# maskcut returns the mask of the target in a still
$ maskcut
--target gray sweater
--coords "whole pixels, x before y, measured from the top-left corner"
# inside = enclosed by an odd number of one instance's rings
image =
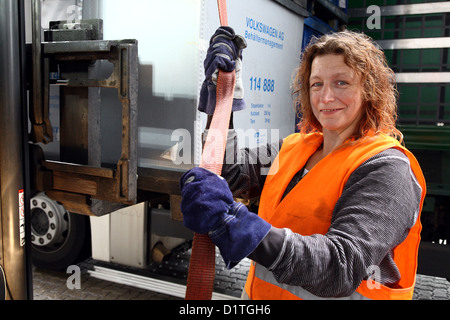
[[[379,269],[381,285],[394,286],[400,279],[400,273],[393,259],[393,249],[405,239],[410,229],[418,219],[421,194],[421,188],[410,168],[408,157],[396,149],[388,149],[369,159],[353,172],[346,184],[342,194],[334,209],[330,228],[325,235],[302,236],[287,229],[272,228],[268,235],[249,257],[272,272],[278,282],[296,286],[300,286],[319,297],[344,297],[353,293],[362,281],[370,276],[374,266]],[[255,197],[262,189],[266,177],[259,173],[267,160],[260,157],[274,156],[280,146],[272,144],[267,147],[269,152],[265,150],[259,154],[254,150],[243,149],[238,152],[239,164],[228,164],[224,166],[222,174],[227,180],[235,196],[240,198]],[[302,172],[299,172],[288,186],[285,195],[291,190],[302,177]]]

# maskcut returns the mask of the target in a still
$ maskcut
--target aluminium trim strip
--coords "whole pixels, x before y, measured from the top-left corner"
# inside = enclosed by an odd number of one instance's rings
[[[423,14],[443,13],[450,12],[450,2],[436,2],[432,3],[408,4],[403,5],[381,6],[380,9],[381,16],[387,16],[410,15],[418,14],[425,15]],[[367,8],[352,8],[348,10],[348,15],[353,18],[354,17],[367,17],[373,14],[372,9],[367,12]]]
[[[381,40],[377,40],[376,42],[382,49],[387,50],[410,49],[423,49],[442,48],[446,48],[450,47],[450,37],[435,37],[431,38],[417,38],[403,39]]]
[[[125,272],[102,267],[94,266],[94,270],[88,270],[88,273],[93,277],[99,279],[121,284],[152,291],[184,299],[186,291],[186,285],[182,285],[170,282]],[[213,292],[212,296],[212,300],[240,300],[239,298],[232,296]]]
[[[396,73],[396,79],[397,83],[450,83],[450,72],[412,72],[408,73]]]

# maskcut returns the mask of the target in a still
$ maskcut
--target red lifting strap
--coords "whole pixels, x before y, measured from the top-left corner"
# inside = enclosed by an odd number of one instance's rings
[[[213,137],[208,137],[203,151],[200,167],[207,169],[219,175],[222,173],[222,165],[224,157],[228,130],[232,107],[235,83],[235,71],[227,72],[220,70],[218,77],[216,93],[216,105],[209,131]],[[215,273],[215,246],[208,235],[196,234],[194,236],[190,261],[185,300],[211,300],[214,285]],[[228,26],[226,6],[226,0],[217,0],[219,12],[220,22],[222,26]]]

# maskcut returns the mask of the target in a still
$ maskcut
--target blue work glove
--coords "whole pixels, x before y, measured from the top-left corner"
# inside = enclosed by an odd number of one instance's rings
[[[220,227],[222,221],[226,219],[229,210],[234,201],[232,194],[225,179],[208,170],[197,167],[183,174],[180,180],[180,187],[182,196],[181,207],[183,215],[183,225],[196,233],[205,234]]]
[[[203,234],[207,233],[215,245],[218,247],[228,269],[232,268],[255,250],[271,229],[271,225],[262,219],[257,215],[248,211],[247,207],[240,203],[234,202],[233,197],[226,181],[222,178],[214,173],[202,168],[194,168],[183,175],[180,182],[182,196],[181,207],[184,218],[184,225],[188,228],[197,233]]]
[[[211,116],[214,112],[216,103],[216,92],[217,80],[219,69],[228,72],[235,70],[236,74],[236,81],[234,93],[233,105],[232,112],[245,109],[244,95],[244,91],[242,79],[242,52],[247,46],[245,39],[240,36],[235,34],[234,30],[230,27],[223,26],[217,29],[210,41],[210,45],[208,49],[206,58],[204,62],[205,74],[205,80],[202,85],[199,102],[198,110],[206,113]]]

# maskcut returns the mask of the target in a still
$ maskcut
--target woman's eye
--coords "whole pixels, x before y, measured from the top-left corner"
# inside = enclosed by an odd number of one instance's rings
[[[315,82],[317,83],[313,83],[311,86],[311,88],[316,88],[321,86],[322,84],[319,82]]]
[[[337,85],[339,86],[343,86],[348,85],[348,82],[344,81],[337,81]]]

